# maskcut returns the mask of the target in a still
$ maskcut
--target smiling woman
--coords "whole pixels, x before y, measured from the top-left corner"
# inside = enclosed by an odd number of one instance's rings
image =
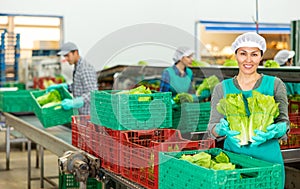
[[[236,58],[238,62],[239,68],[239,73],[237,77],[236,78],[242,90],[249,90],[253,89],[254,86],[257,81],[257,80],[261,78],[261,74],[257,73],[257,69],[262,59],[262,57],[260,49],[256,47],[242,47],[237,50],[236,54]]]
[[[244,154],[260,159],[274,163],[282,164],[282,178],[283,184],[285,179],[283,161],[278,141],[278,139],[286,140],[286,134],[289,129],[288,106],[286,91],[284,84],[281,79],[276,77],[257,73],[258,66],[266,50],[266,42],[264,38],[258,34],[253,32],[249,32],[238,36],[232,44],[232,49],[235,53],[239,68],[238,75],[233,78],[224,80],[219,84],[215,88],[212,95],[211,106],[211,114],[208,129],[211,137],[216,138],[225,139],[224,144],[224,149],[237,153]],[[245,108],[246,112],[244,116],[249,117],[251,114],[247,101],[252,97],[255,92],[274,97],[276,103],[279,103],[279,116],[273,120],[273,124],[269,125],[266,131],[256,130],[254,131],[256,136],[251,137],[251,142],[241,146],[240,142],[242,142],[237,138],[240,132],[231,128],[242,128],[241,124],[229,125],[235,123],[229,123],[226,117],[218,112],[216,108],[221,99],[231,95],[241,95],[241,101],[244,101],[239,109]],[[237,113],[233,116],[238,116]]]

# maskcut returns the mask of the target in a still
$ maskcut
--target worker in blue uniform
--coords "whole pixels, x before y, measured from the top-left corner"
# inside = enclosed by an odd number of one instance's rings
[[[264,38],[255,32],[248,32],[238,36],[232,44],[233,51],[238,62],[239,70],[237,75],[232,78],[224,80],[215,87],[212,95],[210,120],[209,123],[208,128],[210,136],[217,139],[221,139],[225,138],[224,145],[224,149],[235,153],[244,154],[255,158],[282,165],[282,188],[284,188],[284,182],[285,178],[284,173],[284,164],[278,139],[286,139],[286,134],[289,130],[288,107],[288,102],[285,87],[283,81],[277,77],[261,74],[256,71],[266,50],[266,42]],[[256,136],[252,137],[253,142],[246,145],[240,146],[239,141],[235,136],[239,134],[239,131],[230,130],[230,126],[225,117],[217,111],[216,107],[218,102],[228,94],[242,94],[245,100],[252,96],[252,91],[255,90],[263,94],[273,96],[276,102],[279,103],[279,116],[274,121],[274,123],[267,127],[267,133],[259,130],[255,130]],[[246,102],[244,103],[249,117],[249,110]]]
[[[174,65],[165,69],[162,74],[160,89],[161,92],[172,92],[172,96],[176,96],[176,94],[185,92],[186,93],[195,93],[192,83],[193,77],[193,73],[191,69],[189,67],[191,66],[193,59],[194,51],[187,47],[179,47],[175,52],[173,57]]]
[[[208,90],[203,92],[199,98],[195,94],[195,90],[192,83],[193,79],[193,73],[191,69],[188,67],[191,67],[193,61],[194,51],[187,47],[181,46],[183,47],[178,47],[175,52],[173,57],[174,65],[163,70],[160,86],[160,91],[163,92],[172,92],[172,96],[174,97],[179,93],[189,93],[193,95],[195,101],[196,100],[200,100],[204,98],[206,98],[210,96],[210,92]]]
[[[282,67],[288,66],[292,66],[293,64],[293,58],[295,54],[295,51],[285,50],[285,49],[277,52],[277,53],[274,57],[274,61],[275,61]],[[285,82],[287,93],[287,95],[291,95],[300,94],[300,83],[289,82]]]

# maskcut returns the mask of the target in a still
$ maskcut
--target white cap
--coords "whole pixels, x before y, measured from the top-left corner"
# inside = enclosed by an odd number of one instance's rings
[[[274,58],[274,62],[275,61],[280,65],[284,65],[287,61],[289,59],[294,57],[295,53],[295,51],[284,50],[280,50],[279,53],[278,51]]]
[[[173,60],[175,63],[179,61],[185,56],[189,56],[193,54],[194,52],[194,51],[187,47],[178,47],[178,48],[175,52],[173,58]]]
[[[61,48],[61,51],[58,52],[57,55],[63,55],[63,56],[68,54],[69,52],[74,50],[78,50],[78,48],[75,44],[71,42],[66,42],[68,43],[63,44]]]
[[[248,32],[243,34],[239,36],[238,36],[232,44],[232,49],[235,53],[237,49],[241,47],[256,47],[263,51],[263,54],[266,50],[266,42],[264,38],[258,34],[254,32]]]

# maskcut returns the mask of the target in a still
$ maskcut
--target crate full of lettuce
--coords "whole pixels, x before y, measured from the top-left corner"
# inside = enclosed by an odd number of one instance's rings
[[[61,101],[65,99],[72,99],[72,97],[70,93],[63,87],[48,92],[45,90],[39,91],[35,91],[31,92],[31,95],[34,100],[33,109],[35,114],[45,128],[53,126],[67,124],[71,123],[71,119],[72,115],[77,114],[77,110],[75,109],[68,110],[64,110],[61,105]]]
[[[159,188],[164,189],[182,188],[187,189],[229,189],[233,188],[254,189],[282,189],[282,182],[281,173],[282,169],[280,164],[276,164],[256,159],[249,156],[234,153],[215,148],[207,150],[184,151],[180,152],[160,152],[159,157],[160,166],[159,169]]]
[[[171,92],[160,92],[152,91],[148,88],[143,85],[129,90],[114,90],[92,91],[91,94],[91,122],[97,125],[104,126],[116,130],[143,130],[161,128],[168,128],[172,127],[172,115]]]

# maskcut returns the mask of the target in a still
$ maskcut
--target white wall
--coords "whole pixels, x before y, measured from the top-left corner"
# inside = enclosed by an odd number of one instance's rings
[[[0,0],[0,13],[40,14],[45,15],[57,15],[64,16],[65,41],[73,41],[77,43],[83,55],[88,55],[91,49],[95,48],[98,44],[113,33],[118,33],[118,30],[138,24],[152,23],[163,24],[171,28],[170,32],[176,30],[182,32],[187,32],[191,35],[194,35],[194,24],[196,20],[237,21],[252,22],[256,17],[256,0],[84,0],[20,0]],[[299,19],[300,15],[298,11],[300,4],[300,0],[258,0],[259,4],[259,22],[284,23],[290,23],[290,21]],[[135,62],[142,59],[161,59],[161,55],[156,57],[155,49],[161,52],[166,56],[171,57],[173,52],[172,48],[159,47],[150,45],[150,50],[146,50],[142,48],[130,49],[122,49],[109,57],[111,59],[116,59],[127,62]],[[127,34],[124,38],[134,39],[139,30],[138,27],[132,33],[124,32]],[[108,44],[103,44],[99,50],[113,48]],[[174,41],[182,37],[174,35]],[[190,41],[183,45],[193,46]],[[99,57],[100,61],[107,61],[107,56],[104,60]],[[165,61],[171,61],[171,58],[165,58]],[[118,44],[117,40],[110,45]],[[164,44],[172,46],[177,44]],[[89,56],[96,58],[95,54]],[[100,54],[102,52],[96,51]],[[126,56],[121,56],[127,54]]]

